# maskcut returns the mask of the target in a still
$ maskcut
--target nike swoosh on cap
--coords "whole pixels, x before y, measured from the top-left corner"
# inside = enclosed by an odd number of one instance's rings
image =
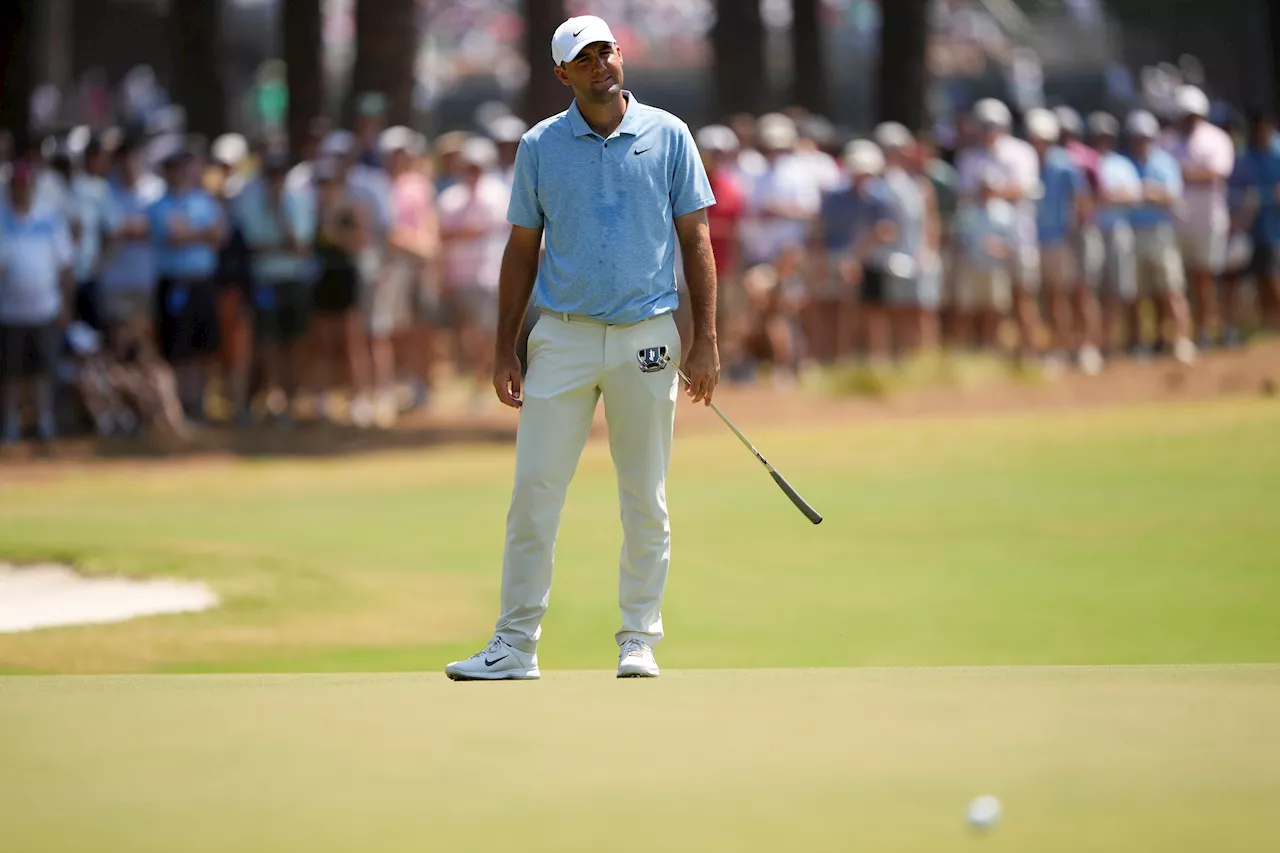
[[[587,27],[583,27],[582,29],[577,32],[573,33],[573,35],[575,38],[579,36],[582,32],[584,32]]]

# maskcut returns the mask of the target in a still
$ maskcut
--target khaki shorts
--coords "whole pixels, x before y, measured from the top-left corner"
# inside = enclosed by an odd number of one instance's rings
[[[1186,276],[1176,234],[1171,224],[1152,229],[1135,232],[1135,251],[1137,267],[1137,289],[1140,297],[1157,297],[1184,293],[1186,289]]]
[[[1013,284],[1012,279],[1007,269],[988,269],[961,262],[958,272],[955,296],[955,306],[959,311],[969,312],[992,310],[1002,313],[1009,311],[1012,305]]]
[[[396,259],[388,262],[377,277],[365,280],[362,292],[369,333],[376,337],[387,337],[408,328],[414,320],[414,298],[421,273],[421,265],[411,260]]]
[[[1134,232],[1127,223],[1119,223],[1103,234],[1104,254],[1104,265],[1100,285],[1101,292],[1125,302],[1132,302],[1137,296],[1135,245]]]
[[[1076,246],[1065,240],[1041,246],[1041,274],[1044,281],[1065,289],[1074,288],[1078,283],[1079,258]]]
[[[1216,227],[1207,231],[1190,233],[1185,232],[1179,235],[1179,244],[1185,268],[1190,271],[1207,271],[1215,275],[1221,274],[1225,265],[1228,240],[1228,227]]]
[[[151,320],[155,313],[155,292],[151,289],[144,290],[101,290],[99,295],[102,314],[107,323],[120,324],[130,323],[141,319]]]
[[[452,311],[452,318],[455,324],[466,323],[491,332],[496,332],[498,317],[498,290],[474,284],[465,284],[452,289],[450,298]]]

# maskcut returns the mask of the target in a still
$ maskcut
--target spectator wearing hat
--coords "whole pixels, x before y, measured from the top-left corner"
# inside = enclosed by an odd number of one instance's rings
[[[1134,303],[1137,297],[1134,237],[1130,215],[1143,200],[1143,188],[1141,178],[1133,162],[1117,151],[1120,128],[1119,121],[1109,113],[1095,112],[1088,117],[1088,125],[1094,147],[1099,153],[1099,183],[1095,221],[1102,235],[1104,251],[1104,263],[1100,286],[1102,313],[1101,344],[1106,355],[1116,350],[1118,324],[1123,310]]]
[[[1240,233],[1248,234],[1253,245],[1252,255],[1244,269],[1230,270],[1224,278],[1225,340],[1230,345],[1239,343],[1240,291],[1239,282],[1246,274],[1254,279],[1262,322],[1273,330],[1280,330],[1280,148],[1277,144],[1275,118],[1268,113],[1255,113],[1249,117],[1248,140],[1237,159],[1230,184],[1232,207],[1237,212],[1233,223]]]
[[[374,214],[367,199],[349,184],[341,166],[332,159],[322,157],[314,166],[316,233],[314,250],[319,272],[313,295],[313,317],[317,357],[313,358],[313,386],[318,396],[317,412],[321,420],[329,420],[328,396],[334,387],[331,380],[335,359],[327,356],[335,352],[351,381],[350,421],[361,428],[373,425],[375,412],[370,396],[372,385],[368,340],[361,314],[361,257],[375,237]]]
[[[250,153],[247,140],[241,134],[226,134],[214,140],[209,149],[208,168],[204,170],[204,184],[207,191],[220,203],[227,228],[226,236],[218,252],[218,265],[214,278],[217,288],[219,339],[220,389],[237,424],[243,428],[251,424],[249,405],[249,377],[253,346],[252,301],[255,288],[251,253],[240,219],[236,214],[237,195],[243,188],[244,165]]]
[[[1027,136],[1039,156],[1041,193],[1037,206],[1037,233],[1040,244],[1041,274],[1049,304],[1055,349],[1062,353],[1074,352],[1080,367],[1088,373],[1096,373],[1102,366],[1098,348],[1100,323],[1097,295],[1085,282],[1076,249],[1080,230],[1088,214],[1090,196],[1086,177],[1059,142],[1060,127],[1057,115],[1047,110],[1038,108],[1028,111],[1025,120]]]
[[[158,281],[157,294],[161,349],[165,359],[174,365],[180,399],[189,419],[198,421],[204,418],[204,399],[208,372],[216,362],[221,343],[215,277],[218,269],[219,251],[227,238],[228,226],[222,204],[200,186],[197,159],[185,146],[164,158],[166,194],[149,209],[149,232],[155,252]]]
[[[901,223],[896,218],[895,202],[884,180],[886,163],[883,151],[871,140],[858,139],[850,142],[844,152],[845,165],[852,179],[849,194],[830,194],[824,209],[831,222],[825,237],[828,258],[833,261],[839,283],[856,297],[855,320],[861,319],[860,334],[869,357],[876,362],[886,360],[891,352],[892,332],[888,309],[888,292],[892,260],[901,237]],[[836,355],[848,353],[852,348],[853,340],[836,338]],[[837,335],[850,334],[842,325],[837,328]]]
[[[528,125],[516,115],[507,114],[495,118],[488,126],[489,135],[498,146],[499,173],[510,188],[513,184],[515,169],[515,161],[521,138],[528,129]]]
[[[813,173],[795,153],[798,135],[794,120],[780,113],[773,113],[760,117],[757,130],[760,147],[765,159],[765,170],[752,177],[747,185],[746,211],[741,223],[742,246],[745,264],[771,263],[786,246],[804,243],[813,220],[821,206],[821,189]]]
[[[384,158],[385,152],[380,145],[381,136],[387,125],[388,100],[382,92],[364,92],[356,99],[355,134],[356,161],[367,168],[382,169],[385,164]]]
[[[1171,152],[1182,166],[1185,194],[1179,225],[1179,235],[1184,262],[1188,272],[1197,309],[1195,319],[1197,342],[1203,348],[1211,344],[1211,332],[1219,323],[1219,308],[1215,282],[1223,270],[1230,227],[1230,213],[1228,205],[1228,183],[1235,166],[1235,149],[1229,135],[1208,121],[1210,102],[1204,91],[1185,84],[1175,91],[1177,130]]]
[[[288,161],[286,153],[272,150],[264,158],[260,175],[249,182],[234,203],[235,217],[250,255],[252,289],[250,298],[254,345],[260,358],[267,410],[283,428],[291,425],[291,409],[302,384],[303,358],[301,343],[307,332],[310,316],[312,266],[309,252],[314,240],[314,221],[304,198],[285,189]]]
[[[745,188],[735,164],[739,153],[739,142],[735,133],[726,125],[712,124],[700,129],[695,138],[717,204],[707,210],[710,239],[717,273],[718,291],[718,325],[726,329],[736,324],[746,306],[739,275],[738,230],[745,204]],[[722,339],[727,364],[735,364],[732,336]]]
[[[1140,345],[1139,303],[1147,298],[1156,303],[1158,315],[1172,324],[1173,352],[1180,362],[1190,363],[1195,357],[1195,348],[1190,339],[1191,322],[1185,293],[1186,278],[1177,240],[1175,221],[1183,196],[1183,185],[1179,163],[1159,146],[1160,125],[1153,114],[1140,110],[1130,114],[1126,121],[1126,131],[1130,141],[1130,154],[1142,183],[1142,202],[1129,214],[1134,237],[1138,297],[1129,318],[1130,342],[1135,351]],[[1166,330],[1159,329],[1162,338]]]
[[[77,302],[76,315],[94,329],[101,330],[106,328],[101,308],[100,278],[107,231],[110,199],[110,188],[107,178],[111,161],[111,153],[100,136],[92,135],[86,129],[82,136],[83,145],[77,145],[78,150],[73,152],[81,167],[75,170],[70,181],[70,203],[75,207],[78,226],[75,267]]]
[[[145,149],[140,140],[126,138],[114,152],[114,177],[110,187],[107,223],[110,240],[100,279],[100,305],[110,348],[118,354],[129,346],[140,345],[155,348],[155,294],[157,277],[155,251],[151,241],[149,208],[164,196],[164,181],[150,171],[145,159]]]
[[[24,385],[28,385],[35,402],[37,435],[45,442],[56,436],[54,385],[62,334],[72,310],[74,249],[66,220],[55,211],[34,207],[36,173],[29,163],[21,162],[14,165],[10,178],[8,204],[0,207],[0,383],[3,387],[3,410],[0,415],[0,441],[11,443],[21,439],[21,404]]]
[[[932,349],[937,337],[937,314],[940,297],[937,278],[924,279],[926,254],[934,252],[937,239],[931,235],[932,191],[927,181],[921,181],[913,171],[916,142],[914,135],[901,123],[885,122],[876,127],[872,135],[885,155],[884,185],[892,202],[893,216],[898,235],[889,263],[886,294],[889,309],[894,352],[898,354],[917,351],[923,346]]]
[[[961,154],[957,164],[959,186],[962,199],[975,202],[978,196],[991,190],[981,186],[981,177],[993,167],[1001,174],[1000,191],[1016,212],[1018,244],[1009,261],[1014,290],[1014,308],[1019,334],[1018,352],[1020,357],[1028,357],[1038,350],[1034,335],[1039,313],[1036,300],[1040,281],[1040,266],[1036,226],[1036,200],[1040,182],[1038,157],[1030,144],[1011,136],[1012,116],[1006,104],[994,99],[984,99],[974,105],[972,117],[979,130],[978,143]]]
[[[1020,237],[1018,215],[1005,186],[1009,176],[994,163],[989,163],[969,177],[977,192],[959,211],[956,225],[958,268],[955,302],[955,341],[962,347],[996,348],[998,342],[999,325],[1013,304],[1012,259],[1018,250]]]
[[[493,370],[493,358],[498,306],[498,283],[506,242],[511,229],[506,217],[511,196],[507,184],[494,172],[498,164],[496,145],[487,138],[476,136],[468,139],[461,148],[460,157],[465,167],[461,181],[446,189],[440,196],[440,220],[446,291],[460,350],[467,368],[473,372],[475,401],[487,401]]]
[[[413,406],[424,404],[431,381],[433,338],[433,326],[437,318],[434,306],[438,301],[440,239],[435,188],[424,167],[426,141],[421,135],[404,127],[393,127],[384,132],[380,144],[391,181],[393,218],[388,247],[388,277],[398,300],[397,310],[401,312],[395,335],[395,361],[413,380]],[[385,375],[387,368],[378,368],[375,361],[375,375]]]

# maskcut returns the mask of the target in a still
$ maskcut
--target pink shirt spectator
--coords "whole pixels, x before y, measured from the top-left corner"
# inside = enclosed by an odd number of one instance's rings
[[[1206,121],[1199,121],[1192,133],[1175,141],[1171,152],[1183,167],[1206,168],[1212,171],[1216,178],[1212,183],[1186,183],[1181,219],[1182,230],[1188,234],[1220,233],[1228,230],[1230,223],[1227,194],[1227,182],[1234,170],[1235,150],[1232,140],[1226,132]]]
[[[466,181],[459,181],[441,193],[439,203],[441,234],[444,239],[444,269],[449,283],[456,287],[477,287],[497,291],[505,244],[511,228],[506,218],[511,192],[504,180],[498,175],[484,174],[473,189]]]
[[[433,183],[423,174],[413,171],[408,171],[395,178],[392,189],[393,228],[416,233],[432,221],[435,198],[435,189]]]
[[[1100,156],[1094,148],[1076,139],[1072,139],[1063,146],[1075,166],[1084,172],[1094,192],[1098,189]]]

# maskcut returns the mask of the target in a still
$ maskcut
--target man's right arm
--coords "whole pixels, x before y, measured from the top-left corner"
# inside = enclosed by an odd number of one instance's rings
[[[504,404],[518,409],[522,403],[520,395],[522,388],[521,367],[516,352],[516,345],[530,301],[537,273],[543,232],[542,227],[530,228],[513,225],[503,257],[499,282],[498,326],[496,332],[494,385],[499,398]]]

